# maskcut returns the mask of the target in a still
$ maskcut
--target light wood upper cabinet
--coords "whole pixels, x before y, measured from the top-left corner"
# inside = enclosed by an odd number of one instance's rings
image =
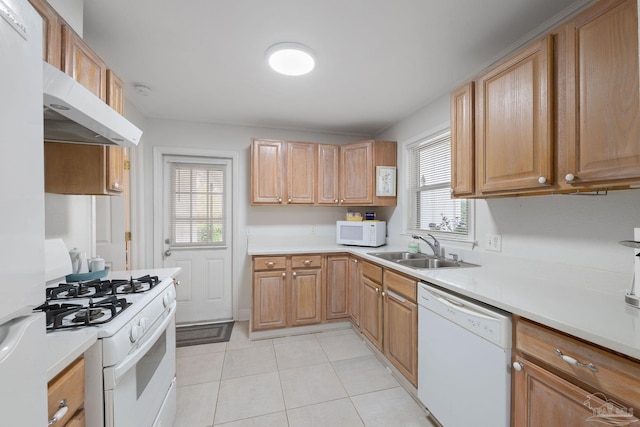
[[[454,197],[466,196],[474,194],[475,189],[474,182],[475,178],[474,133],[474,82],[469,82],[453,92],[451,95],[451,154],[452,170],[451,183]]]
[[[62,57],[63,71],[88,89],[102,100],[106,102],[106,84],[107,66],[68,25],[63,25],[62,30],[62,47],[63,45]]]
[[[40,15],[42,19],[43,51],[43,60],[57,68],[62,70],[61,59],[62,49],[61,45],[62,27],[62,20],[58,15],[45,0],[29,0],[31,4]]]
[[[124,176],[124,163],[126,155],[125,148],[113,146],[109,146],[104,148],[106,149],[106,163],[107,167],[106,171],[107,191],[114,192],[123,192],[125,183]],[[107,77],[107,103],[116,111],[121,114],[124,114],[124,84],[122,80],[114,74],[111,70],[107,70],[106,79]]]
[[[397,167],[397,143],[392,141],[369,140],[340,146],[340,204],[347,206],[395,206],[397,202],[396,196],[378,196],[377,191],[376,172],[378,166],[386,166]]]
[[[340,203],[348,205],[369,204],[373,198],[374,190],[373,144],[367,142],[363,142],[342,146],[340,152]]]
[[[479,77],[476,110],[476,143],[477,175],[476,184],[480,193],[533,189],[551,185],[554,179],[553,160],[554,147],[553,140],[553,38],[549,36],[532,44],[501,64]]]
[[[288,204],[313,204],[315,200],[316,153],[316,144],[300,142],[287,142],[286,146],[287,148],[287,167],[286,172],[287,178],[286,195]]]
[[[320,205],[338,205],[339,201],[339,194],[340,188],[339,184],[340,164],[340,148],[338,145],[324,144],[317,144],[318,151],[317,158],[318,162],[317,171],[317,203]]]
[[[566,148],[567,164],[559,178],[575,186],[588,185],[640,178],[640,108],[637,29],[638,23],[638,9],[636,0],[606,0],[598,3],[567,23],[567,86],[566,90],[567,114],[567,144]]]
[[[104,195],[119,195],[125,190],[124,173],[124,148],[112,146],[107,146],[45,142],[45,191],[50,193],[69,194]],[[107,90],[105,96],[109,104],[118,112],[122,114],[124,109],[124,84],[115,74],[109,72],[105,74]],[[98,91],[98,84],[93,89]],[[81,46],[77,42],[75,46]]]
[[[392,206],[396,204],[396,196],[377,196],[376,191],[376,166],[389,166],[396,167],[397,162],[396,143],[391,141],[366,141],[339,146],[326,144],[253,139],[251,148],[252,156],[251,176],[252,188],[251,205],[291,204],[345,206]]]
[[[251,169],[252,189],[251,200],[252,204],[281,204],[283,200],[285,177],[285,161],[286,155],[284,141],[268,140],[253,140],[251,147]]]

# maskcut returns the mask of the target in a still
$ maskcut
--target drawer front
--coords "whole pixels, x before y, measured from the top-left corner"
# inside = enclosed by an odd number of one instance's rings
[[[516,348],[525,354],[540,360],[566,374],[583,382],[610,397],[614,397],[628,404],[635,404],[637,410],[640,400],[640,362],[635,362],[561,333],[546,328],[519,318],[516,328]],[[594,370],[587,366],[577,366],[572,360],[582,364],[593,364]]]
[[[361,262],[362,275],[378,283],[382,283],[382,277],[383,279],[382,271],[382,267],[375,265],[365,261]]]
[[[385,289],[389,290],[401,295],[414,303],[416,303],[417,284],[415,280],[395,273],[386,269],[384,272],[384,283]]]
[[[66,401],[66,405],[68,409],[67,413],[56,424],[63,426],[73,417],[76,412],[84,403],[84,387],[85,367],[84,358],[79,358],[68,367],[48,384],[48,419],[51,420],[56,412],[61,408],[61,402]]]
[[[272,257],[261,256],[254,258],[254,271],[285,269],[286,267],[286,257],[282,256]]]
[[[291,260],[292,264],[292,268],[296,269],[297,268],[321,268],[322,264],[322,257],[319,255],[305,255],[303,256],[292,256]]]

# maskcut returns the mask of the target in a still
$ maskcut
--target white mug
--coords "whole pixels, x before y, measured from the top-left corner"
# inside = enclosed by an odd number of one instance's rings
[[[95,257],[90,260],[89,265],[89,269],[92,273],[93,272],[101,271],[105,269],[105,261],[104,259],[99,257]]]

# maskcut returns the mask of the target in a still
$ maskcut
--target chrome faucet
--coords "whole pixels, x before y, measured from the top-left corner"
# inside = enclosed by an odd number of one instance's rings
[[[433,244],[427,240],[423,237],[418,235],[412,235],[412,238],[421,240],[428,244],[429,246],[432,250],[435,256],[439,258],[441,257],[441,250],[440,243],[432,234],[428,234],[428,236],[432,238],[434,242]]]

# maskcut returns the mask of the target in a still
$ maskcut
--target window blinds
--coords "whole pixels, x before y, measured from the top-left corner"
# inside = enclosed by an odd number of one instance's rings
[[[467,221],[467,200],[452,199],[450,190],[451,158],[451,148],[450,133],[446,133],[418,143],[410,151],[410,187],[411,215],[409,222],[409,229],[417,231],[436,231],[448,233],[468,234]]]
[[[225,188],[225,165],[185,163],[173,162],[171,166],[171,181],[170,206],[169,210],[172,247],[195,247],[224,245],[226,237],[225,205],[226,201]]]

